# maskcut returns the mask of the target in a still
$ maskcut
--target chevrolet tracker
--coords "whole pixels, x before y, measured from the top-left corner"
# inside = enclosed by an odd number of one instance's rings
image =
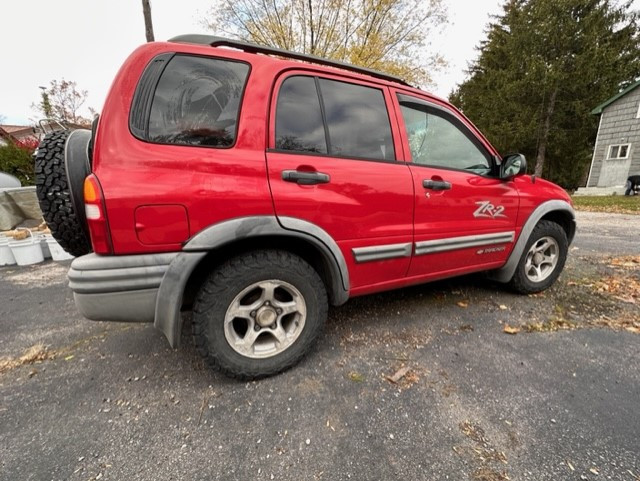
[[[75,257],[67,276],[79,311],[92,320],[153,322],[173,347],[179,346],[183,321],[180,313],[191,309],[195,347],[211,367],[242,380],[277,374],[297,363],[314,344],[326,319],[329,304],[339,306],[352,297],[479,271],[523,294],[541,291],[557,281],[576,228],[570,198],[558,185],[527,175],[523,155],[501,156],[467,118],[446,101],[419,90],[390,75],[329,60],[217,37],[187,35],[139,47],[124,63],[91,130],[59,131],[48,135],[40,145],[36,159],[38,195],[45,218],[58,242]]]

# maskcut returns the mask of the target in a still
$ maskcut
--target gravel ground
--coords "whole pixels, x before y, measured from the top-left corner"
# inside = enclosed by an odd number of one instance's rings
[[[640,255],[640,216],[578,213],[579,231],[565,272],[552,289],[538,296],[518,296],[475,276],[354,299],[341,308],[331,310],[327,329],[316,350],[292,371],[259,382],[237,383],[206,370],[190,342],[175,352],[151,325],[94,323],[78,316],[65,280],[67,265],[47,263],[30,268],[0,268],[0,356],[14,357],[42,342],[55,357],[0,373],[0,480],[58,480],[255,479],[304,480],[322,479],[505,480],[640,480],[640,417],[637,413],[640,396],[640,336],[630,330],[592,327],[603,320],[639,320],[638,307],[595,289],[602,278],[640,275],[637,271],[612,268],[611,256]],[[503,326],[562,326],[565,321],[574,329],[506,335]],[[395,384],[386,379],[404,367],[410,370]]]
[[[578,211],[577,216],[579,233],[574,245],[590,253],[627,254],[640,254],[640,215],[599,213]]]

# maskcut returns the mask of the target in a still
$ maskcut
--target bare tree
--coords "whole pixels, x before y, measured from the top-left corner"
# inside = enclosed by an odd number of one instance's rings
[[[154,36],[152,20],[150,0],[142,0],[143,13],[144,17],[146,38],[147,42],[152,42],[155,40]]]
[[[430,37],[437,28],[447,21],[446,9],[442,0],[218,0],[216,7],[211,9],[203,24],[217,33],[265,45],[321,56],[383,71],[400,76],[416,84],[424,85],[430,82],[429,73],[445,64],[440,54],[428,51]]]
[[[51,80],[49,88],[42,87],[41,100],[38,104],[32,104],[32,108],[41,116],[48,118],[54,118],[59,121],[71,123],[79,125],[88,125],[92,121],[84,116],[79,112],[84,104],[89,93],[85,90],[79,90],[75,81],[63,80]],[[88,110],[93,114],[93,109],[89,108]]]

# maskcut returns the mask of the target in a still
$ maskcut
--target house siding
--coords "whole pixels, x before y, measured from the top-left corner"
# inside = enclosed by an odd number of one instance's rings
[[[591,171],[587,187],[599,187],[600,176],[610,145],[619,144],[631,144],[629,154],[631,161],[628,175],[640,174],[640,118],[636,118],[640,101],[640,86],[625,95],[603,109],[601,114],[600,127],[598,131]]]

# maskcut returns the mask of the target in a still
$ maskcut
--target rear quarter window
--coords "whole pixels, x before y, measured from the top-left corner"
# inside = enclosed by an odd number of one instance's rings
[[[231,146],[235,143],[240,106],[250,66],[244,63],[212,58],[181,55],[175,55],[169,62],[159,80],[152,101],[146,140],[157,143],[226,148]]]

